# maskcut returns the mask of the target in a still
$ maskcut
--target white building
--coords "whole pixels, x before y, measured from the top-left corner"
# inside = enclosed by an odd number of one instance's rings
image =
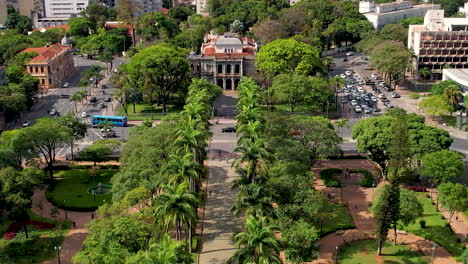
[[[413,50],[416,57],[414,60],[414,68],[417,72],[422,68],[426,68],[430,69],[433,79],[442,79],[442,70],[447,67],[459,69],[468,68],[468,18],[444,18],[444,10],[429,10],[424,19],[424,25],[410,25],[408,35],[408,48]]]
[[[68,17],[72,17],[76,16],[87,7],[90,1],[88,0],[44,0],[45,12],[45,16],[49,18],[56,17],[62,17],[60,18]]]
[[[449,68],[451,69],[443,69],[442,78],[442,80],[452,80],[458,83],[462,88],[464,93],[468,95],[468,69],[455,69]]]
[[[196,0],[196,10],[197,14],[199,14],[203,16],[209,16],[209,13],[207,9],[207,0]]]
[[[399,20],[404,19],[411,17],[424,17],[427,11],[433,9],[440,9],[440,5],[436,4],[430,4],[412,5],[410,1],[398,0],[394,2],[380,4],[376,4],[372,1],[366,0],[359,2],[359,12],[363,14],[369,21],[375,29],[381,29],[386,25],[395,23]]]

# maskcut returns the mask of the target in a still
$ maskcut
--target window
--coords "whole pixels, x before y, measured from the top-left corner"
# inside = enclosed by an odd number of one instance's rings
[[[41,66],[41,73],[44,73],[44,68],[45,67]]]
[[[41,79],[41,84],[44,85],[45,83],[45,79]]]
[[[49,84],[52,84],[52,79],[50,77],[48,80]]]
[[[50,66],[46,66],[48,67],[48,71],[50,74],[51,70]]]

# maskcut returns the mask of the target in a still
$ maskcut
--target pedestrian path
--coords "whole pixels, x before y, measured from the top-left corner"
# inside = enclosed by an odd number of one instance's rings
[[[60,256],[61,264],[72,264],[71,258],[82,249],[82,244],[89,230],[84,226],[91,221],[95,213],[89,212],[75,212],[58,209],[58,214],[56,219],[63,219],[75,222],[75,227],[72,226],[70,230],[66,235],[64,241],[61,246]],[[50,213],[55,206],[48,201],[45,195],[45,190],[44,190],[35,187],[32,199],[33,203],[32,209],[33,213],[44,217],[51,218]],[[43,262],[43,264],[56,264],[58,259],[54,258]],[[37,205],[41,204],[41,206]]]
[[[334,264],[337,249],[347,243],[354,241],[374,237],[375,224],[373,217],[367,208],[373,199],[374,193],[373,188],[362,188],[357,185],[359,179],[354,178],[353,175],[345,180],[341,179],[344,183],[342,198],[338,193],[333,196],[347,205],[348,211],[352,217],[355,225],[355,229],[346,230],[342,233],[338,231],[327,235],[318,241],[320,249],[318,259],[310,263],[313,264]],[[427,256],[433,255],[433,246],[432,242],[407,232],[406,234],[398,234],[398,243],[406,246]],[[315,176],[322,169],[331,167],[344,169],[359,165],[359,166],[367,164],[354,164],[361,162],[368,162],[370,161],[350,160],[337,160],[333,161],[321,161],[317,162],[313,169]],[[452,264],[456,262],[452,256],[442,247],[436,247],[434,250],[434,264]],[[314,183],[315,189],[324,192],[331,192],[333,188],[328,188],[324,186],[322,180],[316,178]],[[383,263],[382,259],[376,257],[377,263]],[[389,239],[392,239],[393,233],[390,231]],[[369,167],[361,167],[371,171],[373,170]]]

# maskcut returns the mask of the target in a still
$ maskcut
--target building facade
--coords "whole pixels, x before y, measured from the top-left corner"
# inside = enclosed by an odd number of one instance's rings
[[[44,16],[44,4],[43,0],[0,0],[0,27],[3,26],[7,17],[7,6],[11,6],[20,14],[28,17],[32,19],[36,16]]]
[[[428,10],[435,9],[440,9],[440,5],[436,4],[428,4],[412,5],[411,1],[407,1],[399,0],[392,2],[380,4],[376,4],[372,1],[367,0],[359,2],[359,12],[363,14],[369,21],[375,29],[381,29],[386,25],[395,23],[399,20],[404,19],[411,17],[424,17]]]
[[[76,16],[88,6],[90,0],[44,0],[45,14],[46,17],[72,17]]]
[[[203,16],[209,16],[209,13],[207,7],[207,0],[196,0],[196,10],[197,14],[199,14]]]
[[[35,52],[39,54],[29,61],[26,65],[27,72],[32,76],[37,78],[39,81],[39,89],[48,89],[61,87],[67,77],[71,75],[74,70],[74,66],[73,57],[70,48],[67,46],[63,46],[56,44],[48,47],[34,48],[27,48],[21,52]]]
[[[468,96],[468,69],[456,69],[448,68],[442,70],[442,80],[452,80],[458,83],[462,88],[464,94]]]
[[[444,68],[454,68],[459,69],[468,68],[468,18],[444,18],[444,10],[429,10],[424,19],[424,25],[410,25],[408,36],[408,48],[413,50],[416,56],[413,63],[416,75],[421,68],[428,68],[432,74],[431,79],[442,79],[442,73]]]
[[[196,55],[195,52],[191,52],[188,58],[191,70],[193,76],[199,78],[206,78],[212,83],[217,85],[226,90],[236,90],[239,82],[242,76],[253,76],[256,72],[255,61],[257,50],[257,44],[253,39],[245,38],[240,38],[230,32],[223,35],[216,35],[208,34],[205,39],[202,45],[200,55]]]

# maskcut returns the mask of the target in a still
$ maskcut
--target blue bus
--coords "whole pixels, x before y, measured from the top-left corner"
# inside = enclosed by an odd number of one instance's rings
[[[127,117],[119,116],[98,115],[93,115],[95,116],[92,116],[92,124],[95,125],[102,123],[108,122],[111,123],[116,126],[123,127],[127,126]]]

